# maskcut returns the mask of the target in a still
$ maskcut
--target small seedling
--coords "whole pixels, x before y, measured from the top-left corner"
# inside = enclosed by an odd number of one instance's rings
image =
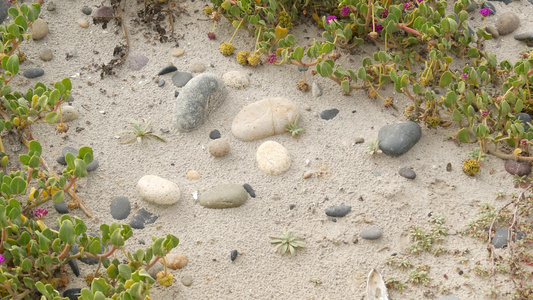
[[[379,149],[379,141],[375,140],[377,141],[372,142],[368,142],[367,145],[367,152],[372,155],[376,153],[382,153],[382,151],[383,150]]]
[[[298,124],[298,119],[297,119],[292,123],[286,124],[285,131],[290,132],[292,137],[296,138],[297,142],[298,140],[298,135],[306,130],[304,129],[299,127]]]
[[[152,121],[147,121],[143,119],[142,123],[138,123],[135,121],[131,120],[131,126],[132,126],[134,130],[120,132],[119,135],[125,133],[133,134],[136,136],[135,137],[124,142],[121,142],[121,144],[127,144],[132,142],[136,139],[138,143],[141,143],[143,137],[149,137],[151,136],[156,138],[162,141],[166,142],[166,140],[162,137],[154,133],[149,129],[151,122]]]
[[[293,256],[295,253],[295,248],[303,248],[307,245],[302,241],[297,240],[300,234],[294,234],[286,229],[284,229],[282,235],[277,237],[275,236],[271,236],[270,244],[278,244],[275,249],[275,251],[280,252],[283,256],[288,250]]]
[[[429,266],[420,266],[414,271],[412,271],[409,275],[409,279],[407,280],[413,284],[420,284],[424,285],[428,284],[431,279],[428,274],[429,268]]]

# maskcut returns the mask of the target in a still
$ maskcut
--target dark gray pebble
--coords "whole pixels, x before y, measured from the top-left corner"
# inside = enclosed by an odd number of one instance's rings
[[[219,139],[221,136],[220,132],[216,129],[212,131],[211,131],[209,135],[210,139]]]
[[[529,130],[530,126],[526,123],[532,123],[532,119],[530,115],[526,113],[518,113],[515,117],[521,122],[524,127],[525,132],[526,131]]]
[[[93,160],[93,161],[87,165],[86,170],[89,172],[91,172],[95,170],[99,167],[99,163],[98,160],[94,159]]]
[[[0,1],[0,24],[4,22],[8,15],[8,10],[11,6],[12,5],[5,0],[4,1]]]
[[[513,159],[509,159],[511,160],[506,160],[504,166],[505,170],[512,175],[524,176],[530,174],[531,170],[531,163],[528,161],[517,161]]]
[[[496,248],[502,248],[507,246],[508,244],[507,240],[509,237],[509,233],[508,228],[499,228],[495,230],[494,236],[491,243]],[[526,234],[522,232],[518,232],[516,235],[516,239],[521,240],[525,235]]]
[[[165,80],[161,79],[158,81],[158,86],[160,87],[164,86],[165,82]]]
[[[79,277],[80,275],[80,270],[76,260],[74,259],[72,259],[68,261],[68,263],[73,272],[76,277]]]
[[[54,206],[57,212],[61,214],[65,214],[69,213],[68,207],[65,201],[64,201],[60,203],[54,203]]]
[[[255,198],[256,196],[255,192],[251,186],[247,183],[246,182],[243,186],[244,188],[252,198]]]
[[[179,95],[179,91],[175,91],[174,93],[174,97],[178,97]]]
[[[337,109],[328,109],[330,110],[325,110],[320,113],[320,117],[325,120],[329,120],[334,118],[339,112],[339,110]]]
[[[43,76],[45,72],[44,69],[40,68],[36,67],[38,68],[33,68],[27,69],[23,72],[23,76],[27,78],[34,78],[38,77]]]
[[[158,216],[156,216],[149,212],[144,209],[140,209],[134,216],[132,220],[131,220],[129,224],[132,228],[137,229],[144,229],[145,225],[148,225],[154,223],[158,218]]]
[[[422,131],[419,125],[412,121],[406,121],[408,122],[386,125],[379,130],[378,137],[379,148],[387,155],[392,156],[399,156],[410,150],[420,139],[422,135]]]
[[[176,67],[172,65],[169,65],[160,70],[158,74],[156,75],[162,75],[177,71],[177,67]]]
[[[194,76],[190,73],[186,72],[176,72],[172,77],[172,81],[175,86],[180,88],[185,86],[193,77]]]
[[[65,290],[63,293],[63,297],[66,297],[70,299],[68,300],[78,300],[78,299],[81,294],[81,288],[70,288],[72,289]]]
[[[411,169],[407,167],[404,167],[399,170],[399,175],[408,179],[415,179],[416,177],[416,173]]]
[[[307,66],[298,66],[298,69],[301,73],[302,71],[306,71],[310,68]]]
[[[378,227],[374,226],[370,226],[363,229],[362,230],[360,234],[360,236],[364,239],[370,240],[374,240],[378,239],[382,236],[382,232],[381,231]]]
[[[451,163],[447,163],[446,167],[446,171],[451,172],[452,168],[452,164]]]
[[[344,204],[340,204],[342,205],[335,206],[331,206],[327,208],[326,208],[325,212],[327,216],[334,217],[343,217],[348,213],[351,211],[351,206],[348,206]]]
[[[235,259],[236,259],[238,255],[238,251],[236,250],[232,250],[230,255],[231,261],[235,261]]]
[[[63,165],[67,165],[66,161],[65,160],[65,156],[67,153],[71,153],[75,155],[76,157],[78,154],[78,149],[69,146],[65,146],[62,150],[62,155],[64,156],[56,158],[57,162]],[[95,170],[99,167],[99,163],[97,159],[93,159],[93,161],[87,165],[86,169],[89,173]]]
[[[128,198],[124,196],[116,196],[110,205],[110,212],[113,218],[117,220],[122,220],[126,218],[127,218],[131,211],[131,206],[130,202]]]
[[[92,10],[91,8],[87,6],[83,6],[81,10],[85,15],[90,15],[92,14]]]

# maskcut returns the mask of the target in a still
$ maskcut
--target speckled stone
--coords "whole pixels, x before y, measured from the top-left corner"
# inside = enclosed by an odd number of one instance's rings
[[[39,40],[43,38],[48,34],[49,30],[49,28],[47,22],[40,18],[37,18],[33,23],[31,27],[32,28],[32,32],[31,36],[33,40]]]
[[[40,52],[39,56],[41,60],[46,61],[44,62],[51,61],[53,58],[53,53],[51,49],[49,48],[45,48]]]
[[[411,169],[407,167],[402,167],[399,171],[398,173],[403,177],[411,180],[416,178],[416,173]]]
[[[386,125],[382,127],[378,133],[378,143],[380,149],[386,154],[390,156],[399,156],[410,150],[420,139],[422,135],[422,131],[419,125],[412,121],[406,121],[408,122]]]
[[[335,109],[331,109],[325,110],[320,113],[320,117],[325,120],[330,120],[336,117],[339,112],[339,110],[334,108]]]
[[[260,170],[265,173],[271,175],[279,175],[288,171],[291,165],[291,158],[290,154],[286,148],[282,145],[274,141],[267,141],[260,145],[256,153],[256,158],[257,164]]]
[[[215,139],[210,141],[207,146],[210,154],[215,157],[223,157],[229,154],[230,150],[230,146],[229,141],[225,138],[218,138],[220,139]]]
[[[343,217],[351,211],[351,206],[349,206],[344,204],[340,204],[342,205],[335,206],[331,206],[327,208],[326,208],[325,212],[327,216],[334,217]]]
[[[161,205],[171,205],[177,203],[180,199],[180,190],[177,184],[171,181],[161,177],[154,175],[145,175],[138,180],[137,186],[137,190],[142,199],[148,202]]]
[[[497,28],[500,35],[506,35],[516,30],[520,25],[520,19],[515,13],[511,12],[504,12],[498,16],[498,20],[496,22],[496,28]]]

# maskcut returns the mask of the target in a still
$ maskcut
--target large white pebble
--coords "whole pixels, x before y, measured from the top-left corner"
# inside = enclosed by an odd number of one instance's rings
[[[78,118],[78,112],[75,107],[69,105],[65,105],[61,107],[62,119],[63,122],[69,122],[74,120]],[[60,118],[58,117],[56,121],[56,123],[59,123],[60,122]]]
[[[137,189],[139,194],[145,201],[150,202],[156,204],[165,205],[169,205],[174,204],[178,202],[180,198],[180,192],[179,188],[175,183],[161,177],[154,175],[146,175],[139,179],[137,185]]]
[[[267,141],[260,145],[256,153],[256,158],[259,169],[265,173],[272,175],[279,175],[285,172],[290,168],[291,162],[291,158],[289,153],[287,149],[282,145],[274,141]]]

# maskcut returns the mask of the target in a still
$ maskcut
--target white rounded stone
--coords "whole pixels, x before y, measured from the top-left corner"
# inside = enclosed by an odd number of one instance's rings
[[[178,202],[180,198],[180,189],[175,183],[161,177],[154,175],[146,175],[139,179],[137,185],[137,189],[139,194],[145,201],[150,202],[156,204],[165,205],[169,205],[174,204]]]
[[[291,158],[289,153],[287,149],[282,145],[274,141],[267,141],[260,145],[256,153],[256,158],[258,166],[260,170],[267,174],[274,175],[279,175],[285,172],[290,168],[291,162]]]
[[[65,105],[61,107],[62,121],[65,122],[69,122],[74,120],[78,118],[78,112],[75,107],[69,105]],[[59,123],[60,122],[60,118],[58,117],[56,121],[56,123]]]

